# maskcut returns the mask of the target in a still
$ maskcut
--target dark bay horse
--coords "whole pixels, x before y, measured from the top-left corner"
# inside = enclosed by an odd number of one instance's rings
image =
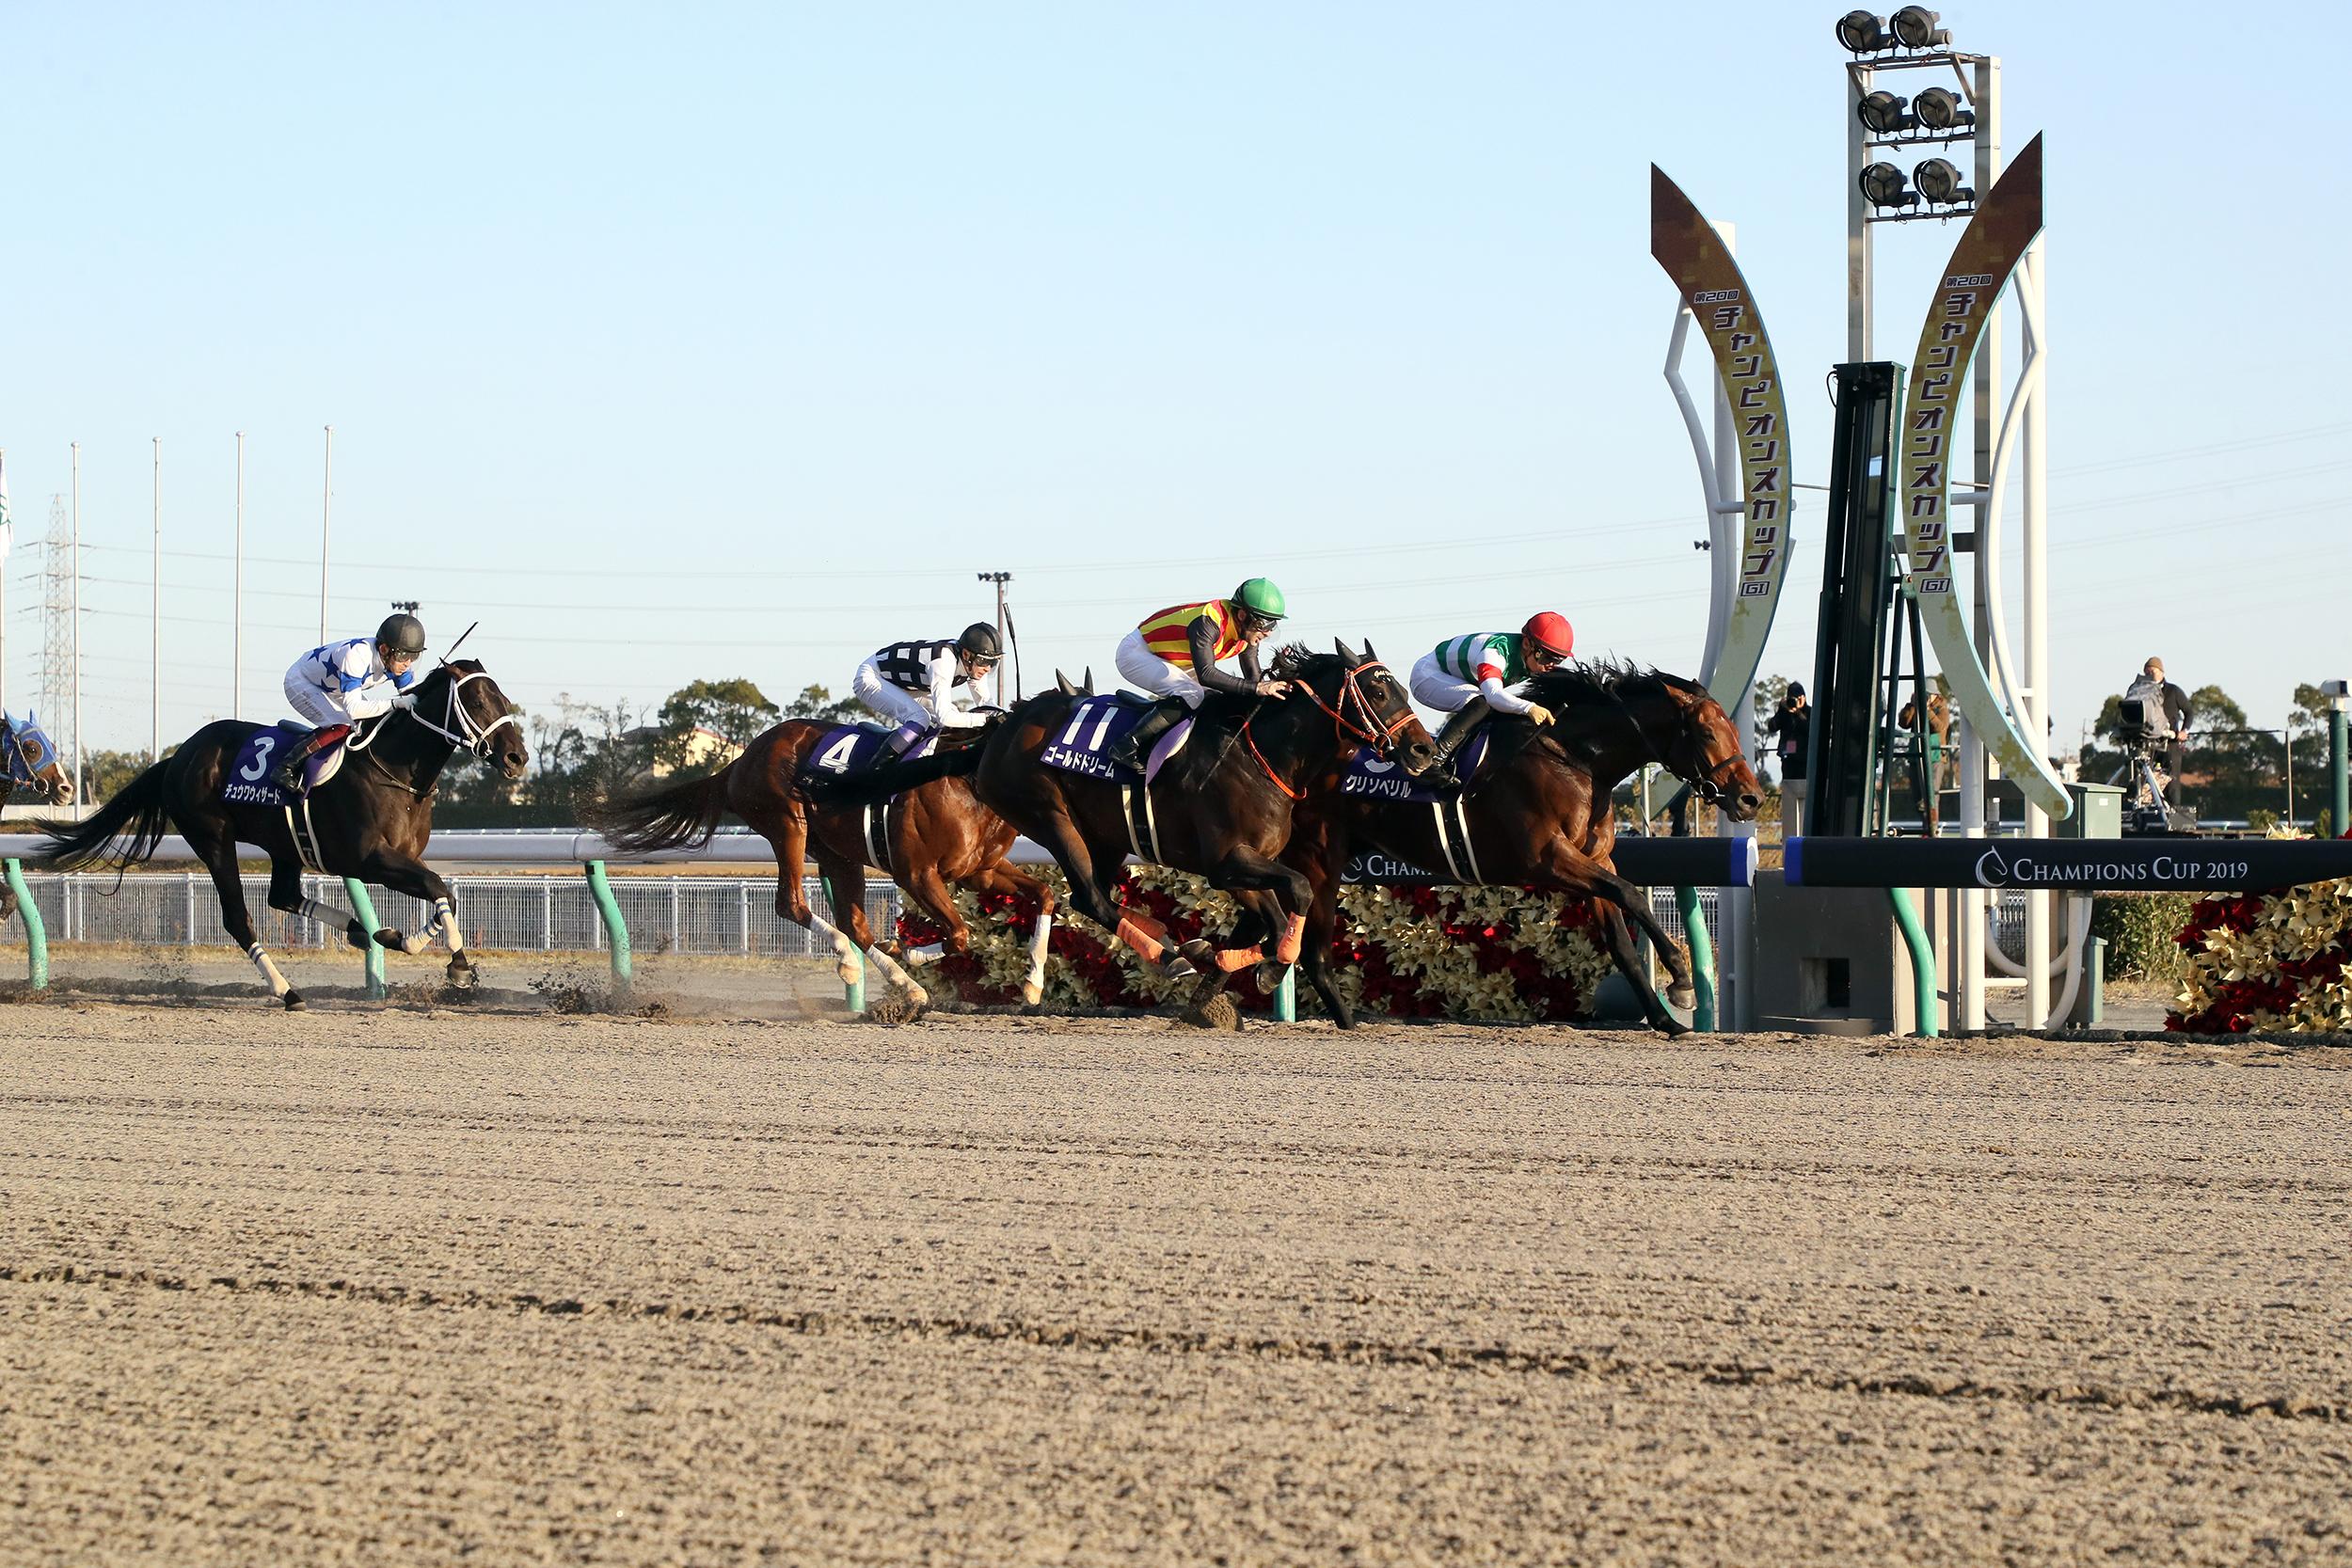
[[[979,800],[1052,853],[1068,879],[1075,909],[1170,975],[1248,967],[1263,957],[1259,942],[1275,938],[1279,962],[1295,962],[1313,887],[1310,877],[1280,861],[1296,807],[1338,789],[1343,762],[1361,745],[1374,746],[1413,776],[1435,765],[1435,743],[1415,716],[1403,687],[1369,649],[1360,657],[1341,644],[1332,655],[1288,647],[1276,656],[1272,674],[1294,685],[1280,699],[1210,694],[1197,712],[1192,738],[1165,767],[1147,791],[1160,863],[1202,875],[1239,904],[1244,919],[1223,949],[1202,942],[1173,957],[1158,923],[1119,908],[1113,887],[1135,842],[1120,783],[1045,766],[1040,756],[1064,728],[1079,697],[1060,690],[1029,699],[992,731],[977,753],[943,753],[818,788],[819,798],[854,801],[961,772],[971,774]]]
[[[54,806],[70,807],[75,797],[75,785],[56,748],[30,712],[23,721],[0,712],[0,753],[4,753],[6,785],[0,789],[0,803],[10,803],[19,790],[30,791],[36,799]],[[14,891],[0,882],[0,924],[18,912]]]
[[[372,933],[376,943],[405,953],[424,952],[437,930],[448,938],[450,983],[466,985],[477,976],[464,947],[451,888],[421,858],[430,835],[434,791],[440,774],[457,749],[469,750],[516,780],[527,769],[530,752],[514,706],[476,660],[442,664],[413,687],[414,708],[398,708],[358,726],[338,771],[310,791],[309,815],[321,872],[374,882],[426,901],[435,912],[413,937],[387,927]],[[353,945],[365,948],[370,935],[350,911],[303,895],[304,859],[286,806],[228,801],[223,795],[245,742],[267,725],[219,720],[203,727],[170,756],[146,769],[89,818],[78,824],[43,825],[55,843],[35,863],[66,871],[102,863],[119,868],[146,862],[167,832],[176,828],[215,879],[225,927],[289,1011],[305,1006],[257,939],[238,870],[238,844],[259,847],[272,862],[268,906],[342,928]],[[239,770],[257,785],[269,771],[266,751],[258,768]]]
[[[898,959],[918,963],[933,954],[905,954],[876,941],[865,912],[866,866],[877,857],[867,842],[863,806],[845,804],[812,805],[799,784],[813,748],[837,726],[824,721],[787,720],[755,737],[741,754],[710,775],[599,802],[589,810],[590,824],[622,853],[708,843],[723,816],[733,814],[769,841],[778,863],[777,913],[832,942],[844,980],[857,978],[852,954],[862,951],[919,1007],[929,996]],[[965,779],[941,776],[890,801],[884,815],[887,870],[898,886],[946,930],[945,951],[968,952],[970,935],[949,891],[949,884],[1035,898],[1041,907],[1023,995],[1033,1004],[1041,997],[1045,950],[1056,905],[1049,886],[1009,863],[1015,829],[979,802]],[[810,907],[803,889],[804,858],[812,849],[834,907],[831,924]],[[985,730],[942,731],[944,753],[976,757]]]
[[[1642,927],[1673,974],[1670,994],[1679,1006],[1696,1001],[1687,962],[1654,917],[1646,893],[1617,876],[1611,859],[1616,834],[1611,791],[1645,765],[1660,764],[1736,821],[1753,820],[1763,798],[1729,715],[1697,684],[1652,671],[1589,663],[1534,676],[1523,694],[1556,714],[1555,723],[1541,728],[1521,718],[1490,717],[1492,756],[1465,793],[1468,880],[1566,893],[1594,899],[1613,963],[1633,984],[1650,1025],[1669,1034],[1684,1033],[1642,976],[1627,919]],[[1307,975],[1342,1028],[1352,1024],[1352,1010],[1335,990],[1328,971],[1341,875],[1355,847],[1366,845],[1429,871],[1454,861],[1433,805],[1330,794],[1303,811],[1286,860],[1311,875],[1315,884],[1305,947]]]

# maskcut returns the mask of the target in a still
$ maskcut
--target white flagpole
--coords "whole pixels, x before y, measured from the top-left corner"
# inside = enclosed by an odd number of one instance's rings
[[[319,645],[324,646],[328,639],[328,567],[331,534],[332,457],[332,439],[333,426],[326,426],[326,450],[323,500],[320,618],[319,623]]]
[[[72,667],[75,801],[86,800],[81,691],[80,633],[79,519],[79,477],[78,442],[70,443],[71,466]]]
[[[237,454],[235,523],[233,554],[232,623],[232,719],[241,719],[242,679],[242,541],[245,502],[245,433],[239,430],[236,434]]]
[[[152,437],[152,444],[151,650],[151,764],[161,760],[160,735],[161,632],[160,567],[160,437]]]

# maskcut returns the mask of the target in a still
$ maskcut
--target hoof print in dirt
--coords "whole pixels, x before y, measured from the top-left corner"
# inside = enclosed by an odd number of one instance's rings
[[[919,1017],[923,1010],[922,1006],[902,996],[893,995],[868,1005],[863,1016],[870,1022],[893,1027],[911,1022]]]
[[[1238,1031],[1241,1027],[1241,1016],[1238,1008],[1230,997],[1219,994],[1202,1004],[1186,1006],[1176,1014],[1179,1022],[1197,1028],[1222,1031]]]

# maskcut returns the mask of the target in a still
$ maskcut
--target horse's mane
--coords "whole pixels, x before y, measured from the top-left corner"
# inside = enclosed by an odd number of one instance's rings
[[[1526,698],[1549,708],[1597,703],[1619,704],[1643,695],[1667,691],[1689,695],[1705,695],[1704,688],[1688,679],[1630,662],[1604,658],[1566,665],[1531,677],[1525,689]]]
[[[1337,652],[1317,652],[1297,641],[1280,646],[1276,650],[1267,667],[1271,676],[1279,679],[1307,679],[1337,667],[1340,661]]]

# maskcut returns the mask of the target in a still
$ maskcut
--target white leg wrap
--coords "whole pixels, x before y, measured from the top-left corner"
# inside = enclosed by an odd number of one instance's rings
[[[437,929],[445,932],[448,944],[453,956],[464,952],[463,937],[452,903],[447,898],[436,899],[432,919],[428,922],[423,934],[424,942],[429,942],[431,935]],[[421,951],[421,945],[408,951]]]
[[[868,954],[886,980],[906,992],[911,1003],[918,1007],[928,1004],[928,992],[901,967],[879,948],[868,949]]]
[[[1024,1001],[1034,1006],[1041,1000],[1043,980],[1052,927],[1052,916],[1041,912],[1036,923],[1030,943],[1030,966],[1023,987]]]
[[[248,951],[248,956],[255,964],[264,983],[268,985],[274,997],[282,998],[292,988],[261,944],[257,942]]]
[[[908,949],[905,955],[907,966],[911,968],[926,965],[938,961],[944,955],[945,949],[944,941]]]
[[[342,932],[357,919],[353,911],[304,895],[296,906],[299,912],[330,930]]]
[[[863,979],[864,970],[856,949],[847,936],[812,910],[807,920],[808,928],[819,937],[830,941],[835,953],[837,976],[846,984],[856,984]]]

